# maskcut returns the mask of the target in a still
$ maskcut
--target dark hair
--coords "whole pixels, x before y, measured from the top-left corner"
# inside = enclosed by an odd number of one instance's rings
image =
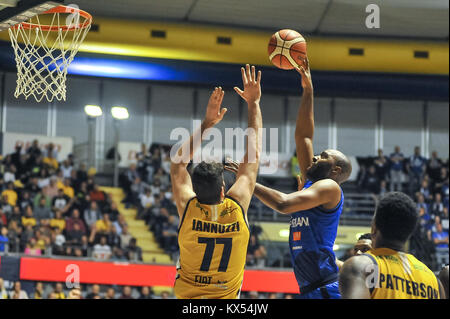
[[[207,204],[216,204],[220,202],[220,196],[223,184],[223,173],[224,169],[222,163],[207,163],[203,161],[196,166],[193,172],[192,177],[193,189],[196,194],[198,199],[200,203]]]
[[[368,240],[366,239],[370,240],[373,238],[371,238],[371,234],[370,233],[366,233],[362,235],[358,238],[358,242],[360,240]]]
[[[376,227],[382,235],[383,239],[388,240],[405,242],[411,235],[414,231],[417,225],[419,216],[414,201],[407,195],[400,192],[388,192],[380,200],[377,206],[374,219]]]

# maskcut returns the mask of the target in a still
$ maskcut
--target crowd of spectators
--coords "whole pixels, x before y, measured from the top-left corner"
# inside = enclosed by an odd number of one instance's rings
[[[435,263],[437,268],[449,262],[448,240],[449,220],[448,214],[449,206],[449,175],[448,171],[449,165],[448,159],[444,161],[438,157],[438,153],[434,150],[429,159],[422,156],[420,148],[416,146],[411,156],[405,156],[400,147],[396,146],[389,156],[384,155],[382,150],[378,150],[378,156],[359,159],[360,169],[357,182],[359,191],[369,193],[376,198],[389,191],[401,191],[406,193],[415,200],[420,217],[420,224],[411,240],[411,252],[420,259],[431,264]]]
[[[137,218],[145,221],[160,247],[176,261],[179,253],[178,240],[178,235],[179,217],[175,203],[172,197],[170,174],[170,146],[153,144],[149,149],[145,144],[141,144],[141,152],[136,153],[135,161],[129,167],[120,177],[120,184],[126,195],[123,203],[128,207],[132,207],[138,209]],[[264,258],[266,255],[266,251],[264,247],[260,242],[259,237],[260,232],[253,232],[248,248],[247,261],[247,266],[260,266],[264,265]]]
[[[141,287],[102,285],[97,284],[80,286],[79,287],[67,288],[65,284],[60,282],[54,283],[35,282],[27,281],[23,283],[19,281],[15,282],[8,282],[11,287],[7,287],[6,282],[0,276],[0,299],[173,299],[174,295],[171,291],[165,290],[157,294],[154,291],[152,287],[146,286]]]
[[[90,170],[83,164],[76,167],[72,155],[61,161],[57,160],[61,149],[53,144],[42,145],[36,140],[30,145],[18,142],[13,153],[5,156],[0,162],[0,252],[16,252],[28,255],[55,255],[77,257],[91,257],[101,260],[142,260],[142,255],[135,239],[129,234],[127,225],[112,199],[111,195],[101,190],[95,179],[95,171]]]

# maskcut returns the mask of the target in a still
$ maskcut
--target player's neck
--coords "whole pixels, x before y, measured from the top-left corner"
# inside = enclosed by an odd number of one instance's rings
[[[388,248],[397,251],[405,251],[405,243],[400,242],[396,241],[388,241],[384,240],[381,238],[377,238],[377,239],[374,245],[374,248]]]

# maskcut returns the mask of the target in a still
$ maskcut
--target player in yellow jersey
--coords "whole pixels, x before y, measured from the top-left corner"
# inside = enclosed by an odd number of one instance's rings
[[[185,142],[177,152],[177,161],[172,156],[171,173],[173,193],[180,219],[178,239],[180,250],[180,255],[174,289],[176,297],[180,299],[206,298],[211,299],[234,299],[239,297],[243,279],[248,243],[250,235],[247,219],[247,212],[254,189],[259,165],[260,141],[262,119],[259,103],[261,95],[260,81],[261,72],[256,76],[255,67],[241,68],[244,90],[234,89],[248,103],[248,121],[247,150],[236,177],[236,180],[226,194],[223,176],[223,163],[210,163],[202,162],[195,167],[191,177],[187,170],[187,165],[193,158],[204,131],[220,122],[227,110],[221,107],[224,94],[221,88],[216,88],[209,99],[205,117],[199,131],[195,132],[189,141]]]
[[[372,248],[364,254],[352,257],[345,262],[340,272],[339,287],[343,298],[360,299],[436,299],[445,298],[445,293],[439,280],[429,268],[410,254],[403,252],[406,242],[413,232],[418,222],[418,214],[415,203],[406,194],[398,192],[391,192],[382,197],[378,203],[372,223]]]

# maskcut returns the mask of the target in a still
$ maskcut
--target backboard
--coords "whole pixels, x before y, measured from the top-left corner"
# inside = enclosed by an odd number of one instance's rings
[[[27,21],[34,16],[50,9],[59,5],[63,4],[64,0],[54,0],[50,1],[44,0],[0,0],[0,32],[9,29],[10,27],[19,23]]]

